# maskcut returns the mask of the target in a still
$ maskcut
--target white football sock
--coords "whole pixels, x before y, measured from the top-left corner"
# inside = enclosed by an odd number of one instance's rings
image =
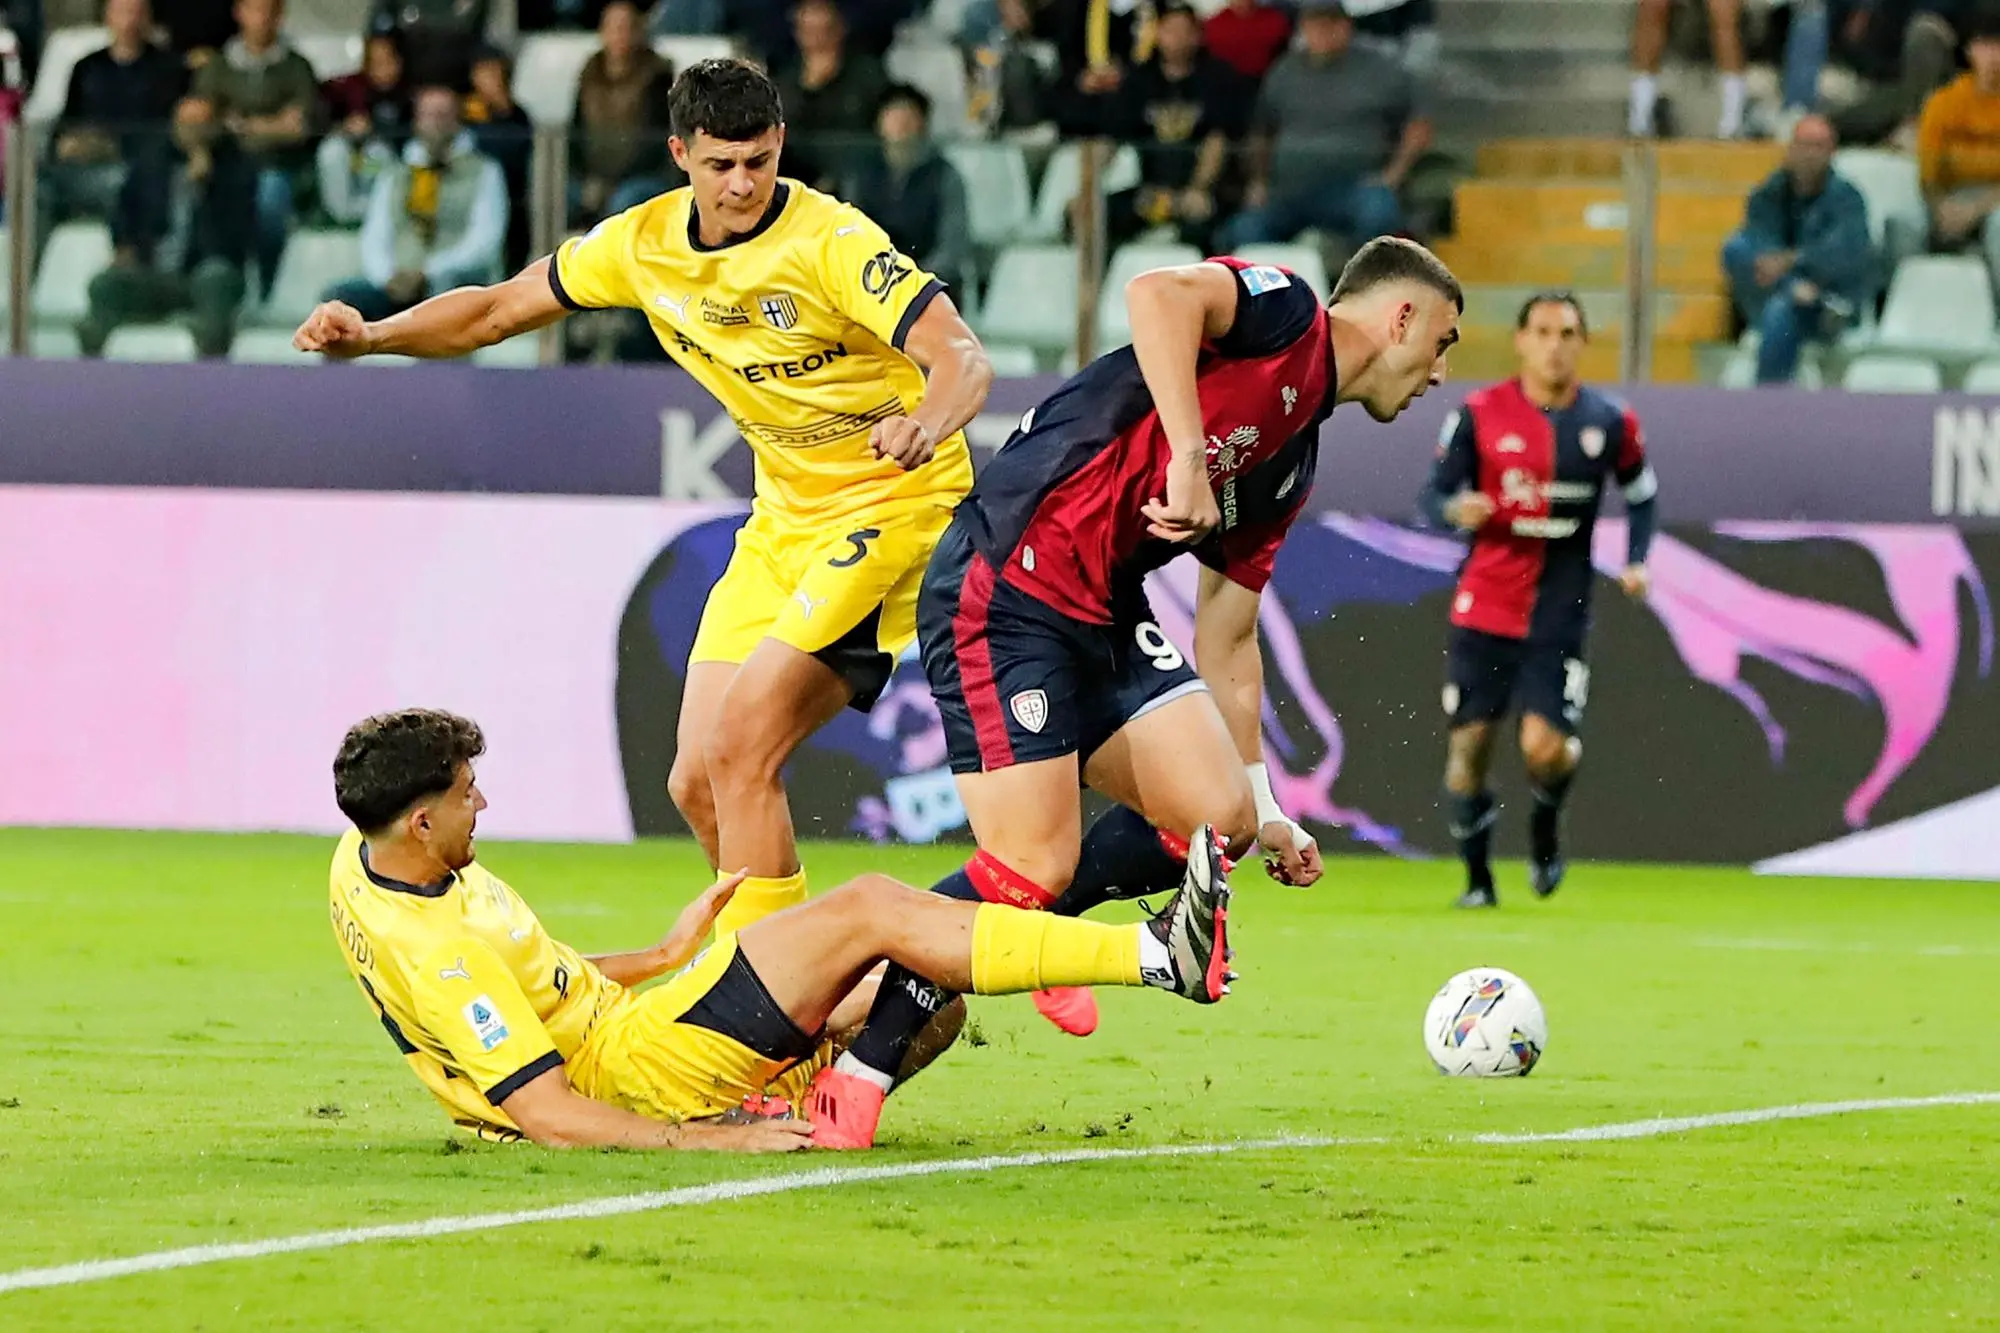
[[[894,1076],[875,1069],[856,1058],[851,1052],[843,1052],[838,1058],[834,1066],[836,1072],[860,1078],[876,1086],[886,1094],[892,1090],[895,1083]]]
[[[1133,927],[1140,932],[1139,961],[1142,978],[1150,980],[1155,977],[1171,977],[1173,968],[1171,953],[1167,945],[1145,923]]]
[[[1740,73],[1722,75],[1722,106],[1718,128],[1718,138],[1729,139],[1740,137],[1743,131],[1747,93],[1745,76]]]
[[[1628,105],[1628,133],[1636,137],[1648,137],[1654,133],[1654,119],[1658,93],[1657,75],[1642,72],[1632,75]]]

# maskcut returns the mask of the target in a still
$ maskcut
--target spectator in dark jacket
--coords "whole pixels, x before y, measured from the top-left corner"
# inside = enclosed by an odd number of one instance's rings
[[[410,87],[440,84],[464,91],[469,85],[471,58],[484,41],[492,0],[376,0],[367,31],[396,33],[402,43]]]
[[[1053,120],[1057,57],[1054,46],[1038,38],[1030,0],[980,0],[966,12],[958,39],[970,74],[969,119],[991,131],[1027,130]]]
[[[1804,342],[1833,337],[1873,293],[1875,270],[1865,203],[1857,188],[1831,171],[1836,134],[1824,116],[1803,117],[1794,130],[1785,164],[1748,197],[1744,225],[1724,243],[1723,262],[1735,301],[1747,321],[1760,332],[1757,383],[1785,383],[1792,380]]]
[[[1232,140],[1241,136],[1252,97],[1247,82],[1205,50],[1203,28],[1192,7],[1174,0],[1159,11],[1153,58],[1133,69],[1122,85],[1119,136],[1136,144],[1141,162],[1141,185],[1107,199],[1108,234],[1113,244],[1123,243],[1155,225],[1174,224],[1183,240],[1207,251],[1215,224],[1230,201],[1219,201]]]
[[[511,61],[503,51],[488,47],[476,54],[470,71],[474,92],[465,102],[464,118],[480,150],[500,165],[507,187],[510,207],[505,262],[508,272],[525,266],[531,237],[528,189],[534,146],[532,120],[513,98]]]
[[[152,19],[148,0],[107,0],[104,18],[110,41],[107,47],[82,57],[72,69],[66,101],[55,130],[52,164],[44,178],[50,220],[79,215],[108,217],[132,167],[145,163],[165,164],[168,128],[187,81],[184,65],[170,52],[150,42]]]
[[[170,49],[185,60],[192,57],[196,63],[219,49],[237,33],[237,22],[233,10],[233,0],[168,0],[160,9],[159,19]]]
[[[887,81],[880,63],[874,56],[850,49],[841,9],[831,0],[801,0],[793,12],[793,28],[798,50],[797,60],[776,78],[790,131],[788,150],[795,147],[800,177],[813,182],[834,179],[865,157]]]
[[[614,0],[604,8],[599,27],[600,49],[589,58],[580,77],[571,128],[573,210],[586,222],[614,214],[663,192],[668,186],[668,103],[673,68],[645,43],[640,10],[629,0]]]
[[[181,102],[174,117],[174,159],[164,172],[136,172],[123,194],[113,231],[117,246],[113,264],[90,281],[88,312],[76,329],[85,356],[100,356],[111,332],[122,323],[159,321],[189,311],[198,350],[205,357],[225,357],[233,338],[237,312],[244,294],[244,266],[251,250],[255,168],[220,124],[213,104],[192,95]]]
[[[906,85],[893,85],[885,95],[876,125],[881,146],[871,157],[856,164],[838,192],[884,228],[897,249],[955,289],[971,277],[972,244],[965,188],[962,179],[933,143],[929,133],[930,102],[921,91]]]

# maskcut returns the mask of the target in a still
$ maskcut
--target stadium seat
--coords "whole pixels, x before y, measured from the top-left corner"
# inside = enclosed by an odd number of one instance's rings
[[[469,358],[472,364],[488,367],[511,368],[530,368],[540,364],[540,347],[541,337],[539,333],[528,333],[513,337],[495,345],[477,350]]]
[[[1082,186],[1082,144],[1067,142],[1058,147],[1050,159],[1043,176],[1027,239],[1054,240],[1065,235],[1068,207]],[[1102,193],[1108,194],[1136,187],[1142,174],[1137,151],[1128,143],[1119,146],[1106,163],[1100,175]]]
[[[359,233],[337,229],[303,229],[294,233],[288,242],[262,313],[262,322],[289,328],[305,318],[332,284],[357,276],[361,268]]]
[[[1755,331],[1746,334],[1726,365],[1718,382],[1719,387],[1727,389],[1744,389],[1756,387],[1756,356],[1758,341]],[[1796,389],[1821,390],[1824,382],[1819,350],[1814,344],[1807,344],[1802,351],[1792,384]]]
[[[982,336],[998,341],[1051,349],[1069,346],[1075,339],[1078,283],[1076,252],[1068,246],[1014,246],[1002,251],[995,262],[979,327]]]
[[[1842,388],[1851,393],[1898,394],[1938,393],[1943,389],[1942,375],[1934,362],[1919,357],[1869,354],[1850,362],[1843,377]]]
[[[516,99],[537,126],[564,126],[571,122],[581,71],[600,43],[594,33],[577,32],[571,33],[539,33],[523,38],[516,59],[514,90]]]
[[[1988,272],[1984,260],[1972,256],[1923,256],[1905,259],[1896,268],[1873,346],[1882,351],[1907,351],[1961,357],[1975,357],[2000,349],[1995,336],[1995,309]]]
[[[963,142],[946,145],[945,154],[964,182],[969,208],[969,219],[974,243],[989,248],[1007,244],[1021,235],[1031,217],[1033,202],[1025,154],[1020,145],[996,142]]]
[[[997,377],[1026,377],[1038,373],[1039,366],[1037,356],[1033,348],[1012,344],[987,344],[985,349]]]
[[[292,329],[265,328],[241,330],[231,345],[230,359],[237,363],[264,365],[318,365],[324,360],[319,354],[298,351],[292,344]]]
[[[931,130],[938,139],[947,140],[963,138],[969,131],[967,82],[963,58],[956,47],[948,42],[933,38],[900,37],[886,55],[885,66],[890,79],[915,86],[932,101]]]
[[[72,222],[56,226],[45,245],[32,290],[32,309],[36,319],[57,324],[74,323],[88,311],[88,283],[111,263],[113,249],[109,229],[99,222]]]
[[[174,363],[194,361],[198,355],[192,331],[185,327],[171,324],[123,325],[112,332],[104,347],[104,358],[110,362]]]
[[[37,77],[22,111],[23,119],[29,123],[42,124],[52,122],[60,116],[67,97],[70,78],[74,65],[84,56],[108,45],[108,34],[102,26],[61,27],[49,33],[45,42]]]
[[[30,331],[30,357],[47,360],[75,360],[81,357],[79,341],[73,329],[67,328],[37,328]]]
[[[361,67],[363,58],[363,39],[359,34],[329,33],[289,33],[290,43],[311,65],[317,78],[322,82],[358,71]]]
[[[1885,246],[1891,222],[1895,223],[1896,245],[1892,258],[1920,247],[1928,231],[1928,218],[1921,192],[1916,162],[1911,156],[1885,149],[1853,148],[1839,150],[1834,157],[1834,170],[1856,186],[1866,202],[1871,239],[1879,249]]]
[[[2000,359],[1978,362],[1968,370],[1962,385],[1963,391],[1969,394],[2000,395]]]
[[[1098,352],[1107,351],[1130,342],[1131,332],[1124,288],[1133,277],[1154,268],[1200,262],[1203,254],[1193,246],[1174,243],[1161,244],[1134,242],[1121,247],[1114,253],[1099,294],[1097,317]]]
[[[1293,243],[1289,244],[1267,244],[1247,246],[1237,252],[1239,258],[1256,263],[1283,267],[1299,275],[1324,302],[1331,294],[1331,284],[1322,254],[1316,246]]]

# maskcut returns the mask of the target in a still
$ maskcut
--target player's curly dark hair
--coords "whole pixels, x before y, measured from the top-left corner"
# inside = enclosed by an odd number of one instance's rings
[[[1580,333],[1588,338],[1588,323],[1586,314],[1579,298],[1574,291],[1567,289],[1548,289],[1534,292],[1525,299],[1517,314],[1516,330],[1525,328],[1534,310],[1543,305],[1566,305],[1576,314]]]
[[[673,82],[670,93],[670,133],[684,140],[691,140],[697,130],[721,141],[738,142],[755,139],[783,122],[783,110],[777,87],[763,70],[744,59],[711,57],[688,66]]]
[[[1448,267],[1429,249],[1417,242],[1399,237],[1383,236],[1369,241],[1356,252],[1343,269],[1337,282],[1330,303],[1361,295],[1378,286],[1400,281],[1413,281],[1430,287],[1454,302],[1460,312],[1464,311],[1464,298],[1461,286]]]
[[[375,834],[388,826],[418,802],[440,795],[452,787],[462,766],[478,758],[485,750],[484,734],[473,721],[441,710],[407,709],[366,718],[348,730],[333,762],[335,797],[340,810],[363,834]]]

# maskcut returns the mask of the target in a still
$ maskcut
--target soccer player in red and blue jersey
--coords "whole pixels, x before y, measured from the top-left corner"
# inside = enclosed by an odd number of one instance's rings
[[[1211,858],[1211,837],[1239,855],[1256,841],[1277,878],[1306,885],[1321,874],[1317,848],[1273,799],[1261,757],[1262,667],[1258,638],[1260,600],[1280,545],[1313,487],[1320,425],[1340,402],[1355,401],[1386,422],[1442,377],[1463,304],[1458,282],[1422,245],[1387,237],[1366,244],[1343,271],[1328,307],[1287,270],[1227,258],[1143,273],[1126,290],[1134,344],[1095,360],[1031,412],[975,482],[930,561],[918,606],[919,641],[978,853],[933,890],[944,895],[1078,914],[1109,900],[1174,888]],[[816,1144],[867,1147],[904,1050],[945,997],[927,980],[899,968],[885,976],[865,1028],[835,1068],[820,1072],[810,1106]],[[1200,674],[1160,629],[1142,588],[1145,575],[1190,551],[1202,564],[1193,641]],[[1041,992],[1038,1007],[1061,1027],[1083,1036],[1097,1021],[1087,990]],[[1091,786],[1119,804],[1083,833],[1078,786]]]
[[[1517,319],[1518,377],[1473,393],[1447,421],[1423,506],[1432,520],[1470,534],[1452,605],[1448,678],[1443,704],[1451,725],[1446,779],[1452,830],[1468,875],[1460,907],[1497,906],[1488,851],[1497,808],[1487,783],[1496,724],[1518,704],[1519,743],[1532,788],[1530,883],[1538,897],[1553,894],[1565,873],[1558,834],[1560,812],[1581,756],[1580,730],[1590,688],[1585,653],[1593,583],[1592,532],[1606,480],[1616,478],[1629,518],[1627,561],[1618,581],[1627,595],[1642,600],[1650,588],[1646,559],[1655,525],[1657,481],[1648,462],[1638,419],[1624,403],[1580,383],[1579,365],[1587,331],[1582,307],[1570,292],[1531,296]]]

